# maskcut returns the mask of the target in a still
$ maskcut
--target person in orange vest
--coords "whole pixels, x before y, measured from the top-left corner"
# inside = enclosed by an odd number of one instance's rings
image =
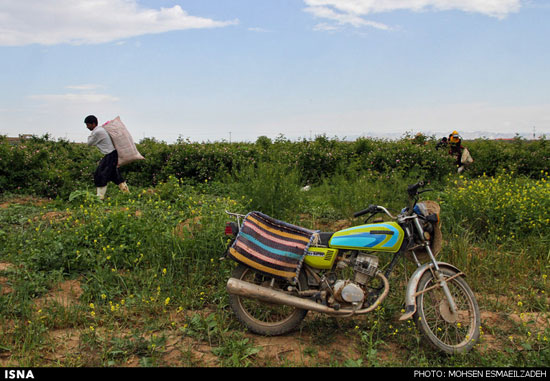
[[[468,150],[462,144],[462,139],[458,132],[455,129],[449,136],[447,141],[450,148],[449,153],[456,158],[456,162],[458,169],[458,173],[462,173],[465,169],[465,166],[471,164],[473,161]]]

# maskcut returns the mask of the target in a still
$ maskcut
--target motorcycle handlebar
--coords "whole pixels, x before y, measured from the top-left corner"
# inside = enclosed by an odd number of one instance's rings
[[[378,206],[376,205],[369,205],[369,207],[368,208],[358,212],[354,213],[354,217],[359,217],[368,213],[373,213],[378,212]]]
[[[387,209],[381,206],[375,205],[370,205],[368,208],[361,211],[355,213],[353,217],[358,217],[368,213],[374,214],[377,213],[383,213],[387,214],[390,218],[395,219],[396,219]]]
[[[369,207],[363,210],[353,213],[355,218],[359,217],[368,213],[373,213],[384,212],[390,216],[390,217],[394,218],[385,208],[374,205],[369,205]],[[417,191],[425,185],[424,181],[420,181],[415,184],[407,186],[407,192],[410,197],[415,197],[419,192]]]

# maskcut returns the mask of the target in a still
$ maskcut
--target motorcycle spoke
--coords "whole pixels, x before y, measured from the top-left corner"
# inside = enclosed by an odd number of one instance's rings
[[[259,321],[267,323],[279,322],[284,319],[288,317],[292,313],[294,309],[290,307],[284,306],[269,306],[264,303],[260,303],[256,301],[248,299],[242,301],[243,305],[250,316]]]
[[[457,308],[456,314],[452,314],[449,307],[446,296],[440,287],[433,288],[422,295],[423,301],[423,308],[425,323],[433,335],[441,342],[449,346],[458,346],[470,340],[472,333],[475,329],[475,318],[472,313],[473,309],[469,299],[456,281],[451,280],[448,285]],[[426,286],[426,288],[433,286],[433,279]]]
[[[260,302],[253,299],[242,298],[240,302],[243,306],[247,314],[252,318],[256,320],[267,324],[274,323],[279,323],[291,317],[295,310],[295,308],[283,305],[266,304],[265,302]],[[262,276],[254,272],[248,272],[242,279],[251,283],[267,287],[271,286],[271,278]],[[279,285],[276,281],[273,288],[281,289],[283,285]]]

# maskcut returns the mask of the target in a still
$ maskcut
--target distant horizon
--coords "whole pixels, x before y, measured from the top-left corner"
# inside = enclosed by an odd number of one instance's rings
[[[317,134],[313,136],[306,136],[290,138],[282,134],[273,137],[266,136],[273,141],[279,138],[294,142],[306,140],[311,141],[323,136],[329,139],[334,139],[342,141],[353,141],[364,138],[369,139],[392,140],[401,140],[409,136],[413,137],[420,132],[408,131],[404,133],[391,133],[387,134],[379,133],[367,133],[355,136],[342,136],[323,134]],[[479,131],[480,132],[468,132],[460,134],[463,140],[474,140],[478,139],[499,140],[512,140],[518,137],[525,140],[537,140],[550,138],[550,133],[536,133],[533,137],[533,132],[499,133],[495,133]],[[258,135],[254,140],[232,140],[226,139],[197,141],[199,140],[191,140],[183,135],[172,141],[168,141],[151,136],[147,136],[139,138],[134,138],[135,143],[139,143],[144,140],[151,139],[168,144],[175,144],[178,140],[189,141],[192,143],[219,143],[223,142],[230,143],[255,143],[257,139],[267,135]],[[57,137],[47,133],[39,135],[23,133],[17,136],[13,136],[1,135],[11,139],[17,139],[23,136],[32,136],[40,138],[47,135],[53,141],[63,140],[73,143],[86,143],[86,140],[77,141],[68,139],[64,137]],[[422,133],[424,136],[438,140],[449,135],[451,133],[436,132],[432,133]]]

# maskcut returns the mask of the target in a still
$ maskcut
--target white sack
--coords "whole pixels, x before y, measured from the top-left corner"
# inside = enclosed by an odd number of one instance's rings
[[[116,118],[104,124],[103,126],[110,136],[117,151],[118,155],[118,166],[122,166],[137,160],[144,160],[144,157],[139,153],[131,135],[118,115]]]
[[[473,163],[473,159],[468,149],[466,148],[464,148],[461,158],[461,163],[467,165]]]

